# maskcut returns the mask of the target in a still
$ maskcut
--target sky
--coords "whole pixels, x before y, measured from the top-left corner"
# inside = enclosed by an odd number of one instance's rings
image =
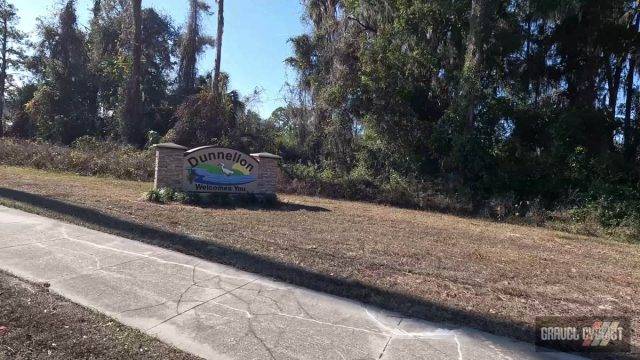
[[[303,8],[299,0],[226,0],[225,5],[225,23],[221,65],[222,71],[229,72],[231,79],[231,89],[237,90],[243,95],[249,95],[257,88],[262,91],[259,102],[251,104],[251,108],[256,111],[263,117],[268,117],[274,109],[283,104],[283,86],[287,80],[292,81],[294,77],[293,71],[285,66],[284,60],[293,53],[287,39],[305,32],[306,28],[302,20]],[[55,15],[56,10],[60,7],[60,0],[12,0],[19,13],[21,30],[34,34],[38,17],[47,18]],[[188,0],[142,0],[142,7],[152,7],[159,11],[172,17],[176,25],[183,25],[187,19]],[[94,0],[75,0],[80,26],[87,26],[90,16],[90,9]],[[212,71],[215,53],[210,49],[199,58],[198,66],[201,73]],[[203,31],[209,35],[215,35],[217,16],[203,17]],[[216,9],[215,0],[205,0]]]

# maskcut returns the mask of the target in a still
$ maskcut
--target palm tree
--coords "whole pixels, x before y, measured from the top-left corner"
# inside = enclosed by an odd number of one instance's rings
[[[218,4],[217,34],[216,37],[216,55],[215,62],[214,75],[212,81],[212,91],[220,91],[217,89],[220,78],[220,72],[221,54],[222,42],[224,23],[224,0],[217,0]]]

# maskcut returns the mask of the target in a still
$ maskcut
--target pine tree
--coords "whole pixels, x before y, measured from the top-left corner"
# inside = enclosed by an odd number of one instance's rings
[[[89,68],[89,59],[84,34],[78,29],[74,0],[69,0],[63,7],[55,24],[40,23],[40,31],[42,38],[32,61],[31,68],[35,75],[42,80],[33,98],[27,105],[27,109],[36,123],[38,136],[50,140],[67,144],[84,135],[96,134],[97,93],[94,83],[94,77]]]
[[[22,66],[22,60],[26,57],[24,47],[27,35],[17,29],[18,18],[15,6],[5,0],[0,0],[0,58],[1,62],[0,67],[0,136],[4,136],[5,94],[9,77],[8,70],[18,68]]]

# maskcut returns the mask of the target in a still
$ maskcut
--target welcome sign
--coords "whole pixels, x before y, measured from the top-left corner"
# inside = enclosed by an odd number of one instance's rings
[[[214,192],[237,193],[254,192],[257,184],[257,178],[254,173],[258,168],[259,164],[255,159],[250,156],[239,151],[230,149],[210,146],[206,146],[187,151],[184,155],[185,177],[185,190],[195,192]]]

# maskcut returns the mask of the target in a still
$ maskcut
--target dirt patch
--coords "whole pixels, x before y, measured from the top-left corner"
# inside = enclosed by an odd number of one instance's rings
[[[73,359],[175,359],[194,360],[198,357],[184,353],[138,331],[125,326],[107,317],[48,292],[45,284],[32,284],[0,272],[0,359],[58,359],[62,360]]]
[[[640,310],[640,246],[559,232],[546,229],[495,223],[482,220],[354,202],[285,195],[279,197],[286,205],[271,210],[231,209],[208,209],[178,205],[160,205],[142,201],[142,195],[152,184],[42,172],[24,168],[0,167],[0,202],[174,249],[308,287],[356,299],[426,319],[468,325],[499,334],[512,336],[531,341],[531,329],[537,315],[624,315],[638,318]]]

